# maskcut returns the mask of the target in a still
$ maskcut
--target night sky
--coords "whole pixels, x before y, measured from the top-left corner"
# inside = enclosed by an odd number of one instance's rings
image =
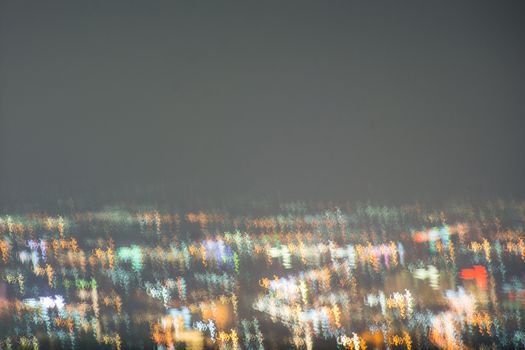
[[[284,198],[314,198],[396,200],[508,196],[525,197],[525,38],[525,1],[382,1],[362,2],[340,1],[211,2],[103,1],[0,1],[0,197],[3,206],[16,202],[37,202],[45,198],[93,198],[111,193],[111,198],[129,198],[149,192],[171,198],[251,196],[278,194]]]

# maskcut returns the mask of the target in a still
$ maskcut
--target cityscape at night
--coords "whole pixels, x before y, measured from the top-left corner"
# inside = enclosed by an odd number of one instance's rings
[[[256,0],[0,0],[0,350],[306,350],[525,349],[525,0],[369,0]]]
[[[490,349],[503,347],[520,348],[524,346],[525,273],[525,202],[496,201],[477,205],[466,203],[450,205],[441,210],[433,210],[417,204],[395,207],[360,204],[338,207],[320,203],[291,202],[273,206],[251,206],[249,215],[214,209],[185,212],[168,212],[155,208],[110,208],[100,211],[74,212],[52,216],[41,213],[4,215],[0,219],[1,280],[0,285],[0,348],[5,349],[76,348],[217,349],[316,348],[365,349],[468,348]]]

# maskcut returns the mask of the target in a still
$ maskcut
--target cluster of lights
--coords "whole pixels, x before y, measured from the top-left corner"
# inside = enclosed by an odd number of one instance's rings
[[[283,346],[312,349],[321,341],[346,349],[365,349],[369,347],[423,348],[434,346],[445,348],[475,347],[477,338],[489,341],[490,346],[525,346],[522,320],[525,307],[525,288],[522,282],[525,259],[525,235],[521,229],[525,219],[525,203],[494,204],[489,208],[454,207],[438,211],[415,206],[393,208],[364,205],[343,209],[326,208],[300,203],[280,206],[286,213],[241,215],[226,211],[166,213],[156,209],[130,211],[122,209],[53,216],[38,214],[0,216],[0,348],[38,348],[45,339],[57,339],[60,348],[75,348],[80,340],[89,338],[98,344],[118,349],[132,347],[143,338],[160,349],[176,348],[183,343],[189,348],[216,347],[223,349],[262,349],[272,342],[267,329],[277,322],[289,332],[279,340]],[[506,222],[502,219],[505,215],[514,219]]]

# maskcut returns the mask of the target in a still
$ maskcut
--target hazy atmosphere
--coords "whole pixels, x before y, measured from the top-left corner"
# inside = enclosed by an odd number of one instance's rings
[[[86,0],[48,1],[0,0],[0,350],[136,350],[300,350],[525,349],[525,1],[180,1]]]
[[[525,186],[523,102],[525,98],[524,64],[525,60],[525,5],[519,1],[415,2],[247,2],[27,1],[2,1],[0,11],[0,155],[2,200],[38,201],[43,198],[106,195],[111,191],[116,198],[151,187],[165,193],[211,196],[255,195],[275,193],[296,198],[332,197],[389,200],[466,196],[524,196]]]

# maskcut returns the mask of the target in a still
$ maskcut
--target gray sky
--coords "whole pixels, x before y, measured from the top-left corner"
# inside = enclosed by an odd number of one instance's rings
[[[170,196],[184,193],[219,196],[245,194],[278,193],[292,197],[403,199],[482,195],[525,195],[524,119],[525,3],[521,1],[475,1],[320,1],[316,2],[188,1],[0,1],[0,192],[3,200],[37,201],[42,197],[87,197],[106,192],[126,196],[157,185]]]

